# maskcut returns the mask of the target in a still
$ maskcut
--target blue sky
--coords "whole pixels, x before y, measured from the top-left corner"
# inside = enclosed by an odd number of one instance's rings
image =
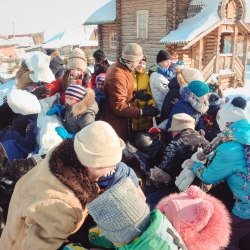
[[[40,32],[49,27],[57,29],[64,28],[73,28],[83,24],[86,19],[90,16],[95,8],[99,4],[105,4],[111,0],[0,0],[1,11],[0,18],[0,35],[13,34],[13,27],[15,34],[19,34]],[[245,0],[248,9],[248,13],[246,21],[250,23],[250,0]]]

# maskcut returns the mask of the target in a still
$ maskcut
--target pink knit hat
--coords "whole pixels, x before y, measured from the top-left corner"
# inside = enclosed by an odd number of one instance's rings
[[[169,195],[161,200],[156,207],[158,209],[167,216],[170,221],[181,236],[189,250],[217,250],[221,247],[225,247],[229,244],[230,228],[230,221],[229,214],[224,205],[217,199],[205,193],[197,186],[190,186],[186,192]]]

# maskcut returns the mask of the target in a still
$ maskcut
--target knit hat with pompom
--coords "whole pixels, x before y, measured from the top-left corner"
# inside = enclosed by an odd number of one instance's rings
[[[230,232],[230,218],[227,210],[221,201],[205,193],[197,186],[191,186],[187,189],[186,193],[172,194],[164,198],[157,204],[156,209],[158,209],[165,215],[166,215],[177,231],[181,236],[189,250],[207,250],[223,248],[228,245]]]

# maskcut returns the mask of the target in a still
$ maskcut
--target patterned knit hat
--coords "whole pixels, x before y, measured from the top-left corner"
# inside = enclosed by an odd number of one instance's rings
[[[199,80],[194,80],[189,83],[187,88],[197,96],[197,97],[201,97],[208,93],[209,93],[209,89],[208,85],[204,82]]]
[[[126,45],[122,53],[122,57],[124,60],[131,61],[138,61],[142,60],[143,56],[143,54],[141,46],[135,43],[130,43]]]
[[[216,119],[221,131],[223,131],[228,128],[231,124],[240,120],[247,118],[247,114],[245,109],[246,105],[246,101],[244,98],[240,97],[236,97],[230,102],[228,102],[222,105],[217,114]]]
[[[95,81],[95,83],[99,82],[103,82],[104,84],[106,74],[102,73],[98,75],[97,74]]]
[[[21,67],[25,69],[29,70],[29,69],[25,61],[22,61],[21,63]]]
[[[70,97],[76,100],[80,101],[85,97],[86,93],[86,91],[84,87],[78,84],[72,84],[68,86],[65,93],[65,97]]]
[[[74,143],[74,149],[78,158],[82,165],[87,167],[94,168],[108,167],[113,166],[117,164],[121,161],[122,156],[122,152],[125,147],[125,143],[117,135],[115,131],[107,122],[101,121],[97,121],[80,130],[75,136]]]
[[[166,60],[170,60],[170,58],[171,58],[169,53],[168,52],[164,50],[160,50],[157,55],[156,59],[157,63],[159,63]]]
[[[189,250],[207,250],[223,248],[228,245],[230,232],[230,222],[229,213],[221,201],[205,193],[197,186],[191,186],[187,189],[186,193],[172,194],[162,199],[155,208],[158,209],[165,215],[166,215],[177,231],[181,236]]]
[[[123,179],[102,194],[97,198],[87,205],[87,209],[97,224],[101,231],[104,236],[109,240],[114,243],[126,244],[130,242],[141,235],[148,227],[150,223],[150,213],[149,206],[142,199],[139,195],[136,187],[132,181],[129,177]]]
[[[75,48],[70,55],[69,54],[67,68],[69,69],[78,68],[82,70],[83,71],[87,70],[86,69],[87,64],[87,60],[86,60],[84,52],[79,48]]]

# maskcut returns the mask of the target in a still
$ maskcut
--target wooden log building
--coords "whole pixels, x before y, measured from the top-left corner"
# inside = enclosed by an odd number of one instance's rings
[[[246,9],[245,0],[159,0],[155,2],[147,0],[130,0],[129,2],[124,0],[110,0],[107,4],[98,9],[84,24],[98,24],[98,34],[99,48],[103,49],[106,54],[108,59],[115,60],[120,57],[123,49],[127,43],[134,42],[140,44],[147,55],[148,61],[147,65],[148,67],[155,63],[158,50],[165,49],[172,54],[177,55],[179,60],[183,61],[187,67],[198,68],[202,73],[206,81],[212,73],[219,74],[218,79],[223,89],[230,86],[235,87],[244,84],[246,77],[246,73],[250,35],[250,27],[245,23]],[[237,43],[244,41],[243,55],[239,58],[237,51]],[[226,42],[230,44],[230,53],[224,53],[224,46]]]

